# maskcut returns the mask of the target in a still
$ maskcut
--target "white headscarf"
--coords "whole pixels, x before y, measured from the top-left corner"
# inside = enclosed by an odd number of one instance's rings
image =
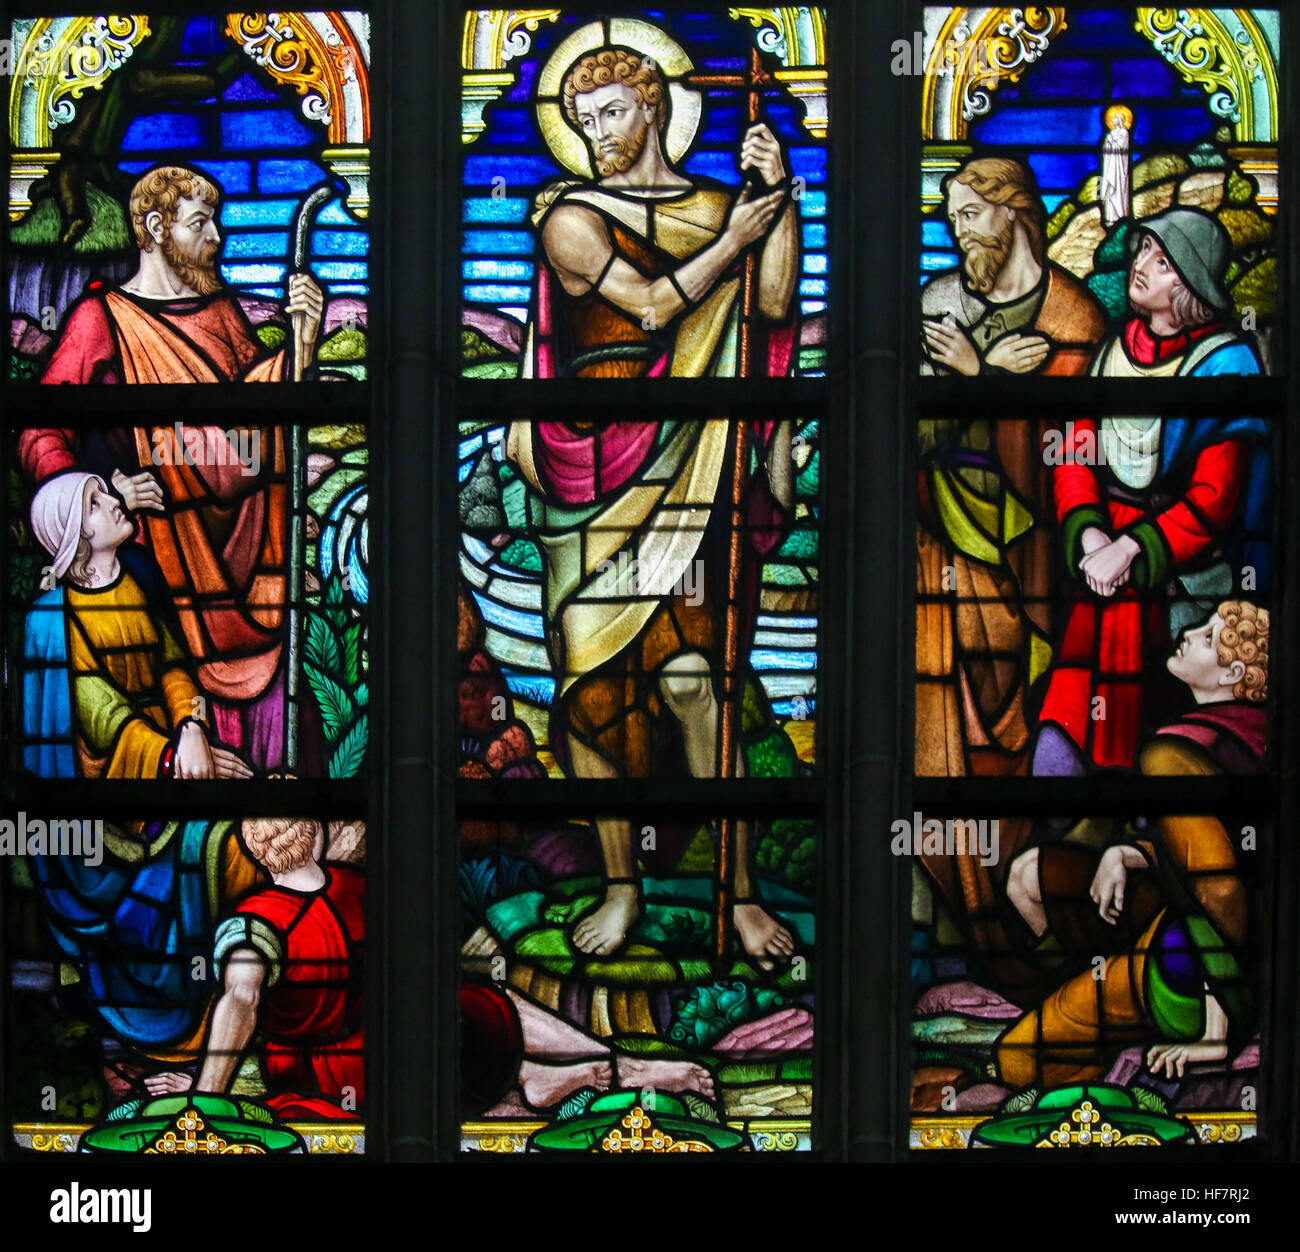
[[[97,475],[84,472],[70,472],[51,479],[41,486],[33,498],[30,513],[32,529],[39,542],[52,556],[52,570],[56,578],[62,578],[72,563],[82,536],[85,489],[88,482],[94,482],[102,493],[107,491],[106,483]]]

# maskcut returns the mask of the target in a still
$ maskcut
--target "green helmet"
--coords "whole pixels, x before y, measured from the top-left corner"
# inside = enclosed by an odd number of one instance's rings
[[[1231,246],[1229,236],[1221,224],[1209,214],[1195,208],[1175,208],[1136,222],[1128,237],[1129,255],[1136,255],[1143,234],[1148,233],[1155,237],[1186,286],[1201,300],[1221,313],[1232,313],[1234,304],[1221,285],[1230,260]]]

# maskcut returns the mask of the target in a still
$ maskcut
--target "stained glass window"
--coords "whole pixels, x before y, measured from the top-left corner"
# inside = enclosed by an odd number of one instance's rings
[[[14,1141],[23,1149],[91,1152],[96,1154],[352,1152],[364,1150],[364,1067],[365,823],[296,818],[45,821],[21,815],[0,825],[0,837],[12,841],[8,906],[9,1106]]]
[[[808,787],[817,785],[822,404],[767,413],[735,391],[757,376],[805,386],[825,376],[828,296],[825,17],[818,8],[626,14],[483,11],[466,15],[463,68],[464,250],[458,480],[459,776],[462,1150],[496,1146],[526,1153],[805,1150],[813,1148],[814,946],[823,837]],[[656,386],[614,412],[580,381],[652,378],[721,380],[716,412],[686,413]],[[565,399],[553,415],[529,410],[544,377]],[[677,804],[672,812],[646,811],[641,794]],[[481,399],[485,380],[502,393],[503,405]]]
[[[1254,1137],[1260,1115],[1261,1032],[1266,998],[1260,947],[1264,915],[1260,856],[1268,834],[1254,816],[1174,813],[1153,818],[1092,815],[1055,818],[1051,834],[1031,818],[929,818],[932,828],[910,832],[919,858],[913,904],[911,1144],[915,1147],[1090,1147],[1242,1142]],[[1171,730],[1157,747],[1170,773],[1196,770],[1201,759],[1184,732]],[[1009,861],[1006,896],[979,895],[980,867],[999,863]]]
[[[18,541],[9,548],[10,768],[45,778],[141,780],[278,773],[346,779],[363,772],[368,740],[368,455],[365,426],[219,426],[180,423],[103,430],[26,428],[16,438],[9,502]]]
[[[1268,676],[1283,622],[1275,483],[1289,437],[1269,375],[1283,372],[1286,349],[1279,323],[1279,13],[1271,10],[1040,6],[1023,10],[925,7],[922,68],[921,378],[915,420],[915,793],[937,802],[894,824],[891,849],[912,862],[912,1147],[1095,1147],[1239,1142],[1256,1137],[1276,1114],[1256,1099],[1268,1056],[1262,1007],[1270,999],[1261,936],[1269,912],[1280,693]],[[969,405],[957,406],[945,375],[968,375]],[[1049,375],[1007,387],[998,376]]]
[[[1207,628],[1226,654],[1222,605],[1241,601],[1275,614],[1271,422],[1255,417],[1142,417],[1109,415],[1052,422],[976,416],[924,419],[918,424],[918,518],[916,534],[916,774],[935,776],[1082,776],[1109,770],[1137,771],[1143,743],[1168,723],[1212,702],[1225,729],[1236,718],[1253,751],[1227,773],[1260,769],[1266,718],[1263,675],[1253,672],[1254,646],[1206,686],[1183,663]]]
[[[825,20],[819,7],[593,19],[574,10],[480,11],[465,18],[462,107],[464,157],[462,362],[466,378],[785,377],[824,373],[828,290]]]
[[[309,12],[293,14],[150,15],[25,18],[13,22],[10,104],[9,377],[50,383],[341,380],[365,378],[369,282],[369,29],[366,14]]]
[[[719,682],[743,702],[739,733],[747,776],[790,777],[810,772],[814,749],[818,612],[818,422],[758,422],[742,430],[748,467],[739,488],[743,551],[736,558],[729,529],[737,424],[720,421],[621,422],[602,427],[556,422],[463,421],[460,448],[460,614],[462,777],[600,777],[571,756],[591,751],[626,778],[711,776],[719,772],[717,734],[693,735],[688,710],[700,685]]]
[[[462,1146],[470,1152],[514,1138],[534,1152],[727,1151],[772,1147],[801,1151],[811,1147],[814,907],[818,831],[810,820],[701,819],[644,821],[627,813],[549,822],[464,822],[461,827],[460,895],[462,936],[461,1051]],[[621,831],[634,835],[640,880],[625,943],[588,946],[583,923],[602,924],[597,906],[620,890],[600,852]],[[730,883],[717,861],[720,843],[734,841],[737,858]]]
[[[369,548],[370,336],[370,18],[365,12],[17,16],[4,32],[10,127],[9,224],[4,242],[10,333],[5,374],[4,711],[4,909],[6,1138],[17,1152],[76,1151],[105,1155],[362,1153],[365,1149],[366,777],[369,771],[372,573]],[[129,393],[108,385],[46,390],[28,384],[173,384]],[[221,384],[298,382],[276,392]]]
[[[1279,278],[1275,228],[1278,210],[1278,13],[1270,10],[1076,9],[1042,5],[1002,29],[1003,8],[925,8],[922,187],[922,372],[965,375],[1082,374],[1121,378],[1265,373],[1277,371]]]

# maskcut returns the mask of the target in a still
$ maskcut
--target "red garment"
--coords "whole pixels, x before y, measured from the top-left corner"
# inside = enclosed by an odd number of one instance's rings
[[[224,290],[212,296],[173,301],[159,301],[125,297],[181,335],[205,360],[215,374],[225,381],[237,381],[254,363],[270,354],[256,337],[236,298]],[[104,301],[105,285],[91,282],[88,295],[76,305],[66,319],[55,348],[41,377],[41,383],[122,383],[124,371],[118,344]]]
[[[254,916],[268,923],[280,936],[284,957],[279,980],[264,994],[259,1018],[266,1045],[266,1072],[273,1086],[283,1090],[267,1101],[284,1116],[349,1117],[360,1113],[364,1103],[364,1039],[362,986],[365,930],[363,874],[353,867],[334,865],[325,870],[327,881],[323,889],[309,894],[274,886],[258,892],[238,905],[238,914]],[[340,1109],[348,1087],[356,1100],[354,1109]]]
[[[1042,721],[1056,723],[1098,767],[1133,767],[1141,725],[1144,674],[1168,651],[1167,598],[1164,586],[1140,589],[1131,581],[1106,601],[1095,596],[1072,567],[1072,602],[1040,715]],[[1249,464],[1250,442],[1235,437],[1207,446],[1197,454],[1185,490],[1165,509],[1152,512],[1110,497],[1105,488],[1111,472],[1083,463],[1099,445],[1097,423],[1092,419],[1075,420],[1062,461],[1052,470],[1058,524],[1077,508],[1094,508],[1110,519],[1107,529],[1114,538],[1145,520],[1155,525],[1168,551],[1170,575],[1179,573],[1199,556],[1213,550],[1236,510]],[[1093,699],[1104,698],[1104,717],[1093,718]],[[1160,490],[1160,474],[1148,490]]]
[[[1196,341],[1224,329],[1224,322],[1218,321],[1184,329],[1172,336],[1164,337],[1154,335],[1143,320],[1134,316],[1123,327],[1123,339],[1130,358],[1139,364],[1149,366],[1183,353]]]
[[[1175,736],[1191,741],[1212,758],[1224,773],[1243,773],[1254,774],[1262,772],[1267,745],[1267,709],[1264,704],[1233,701],[1199,706],[1176,721],[1160,728],[1157,736]]]

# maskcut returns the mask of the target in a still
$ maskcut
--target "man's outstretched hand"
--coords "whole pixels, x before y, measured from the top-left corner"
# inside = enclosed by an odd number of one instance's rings
[[[147,471],[132,475],[127,475],[119,468],[112,473],[111,484],[122,500],[124,507],[131,512],[147,509],[162,512],[166,509],[161,486],[152,474]]]

